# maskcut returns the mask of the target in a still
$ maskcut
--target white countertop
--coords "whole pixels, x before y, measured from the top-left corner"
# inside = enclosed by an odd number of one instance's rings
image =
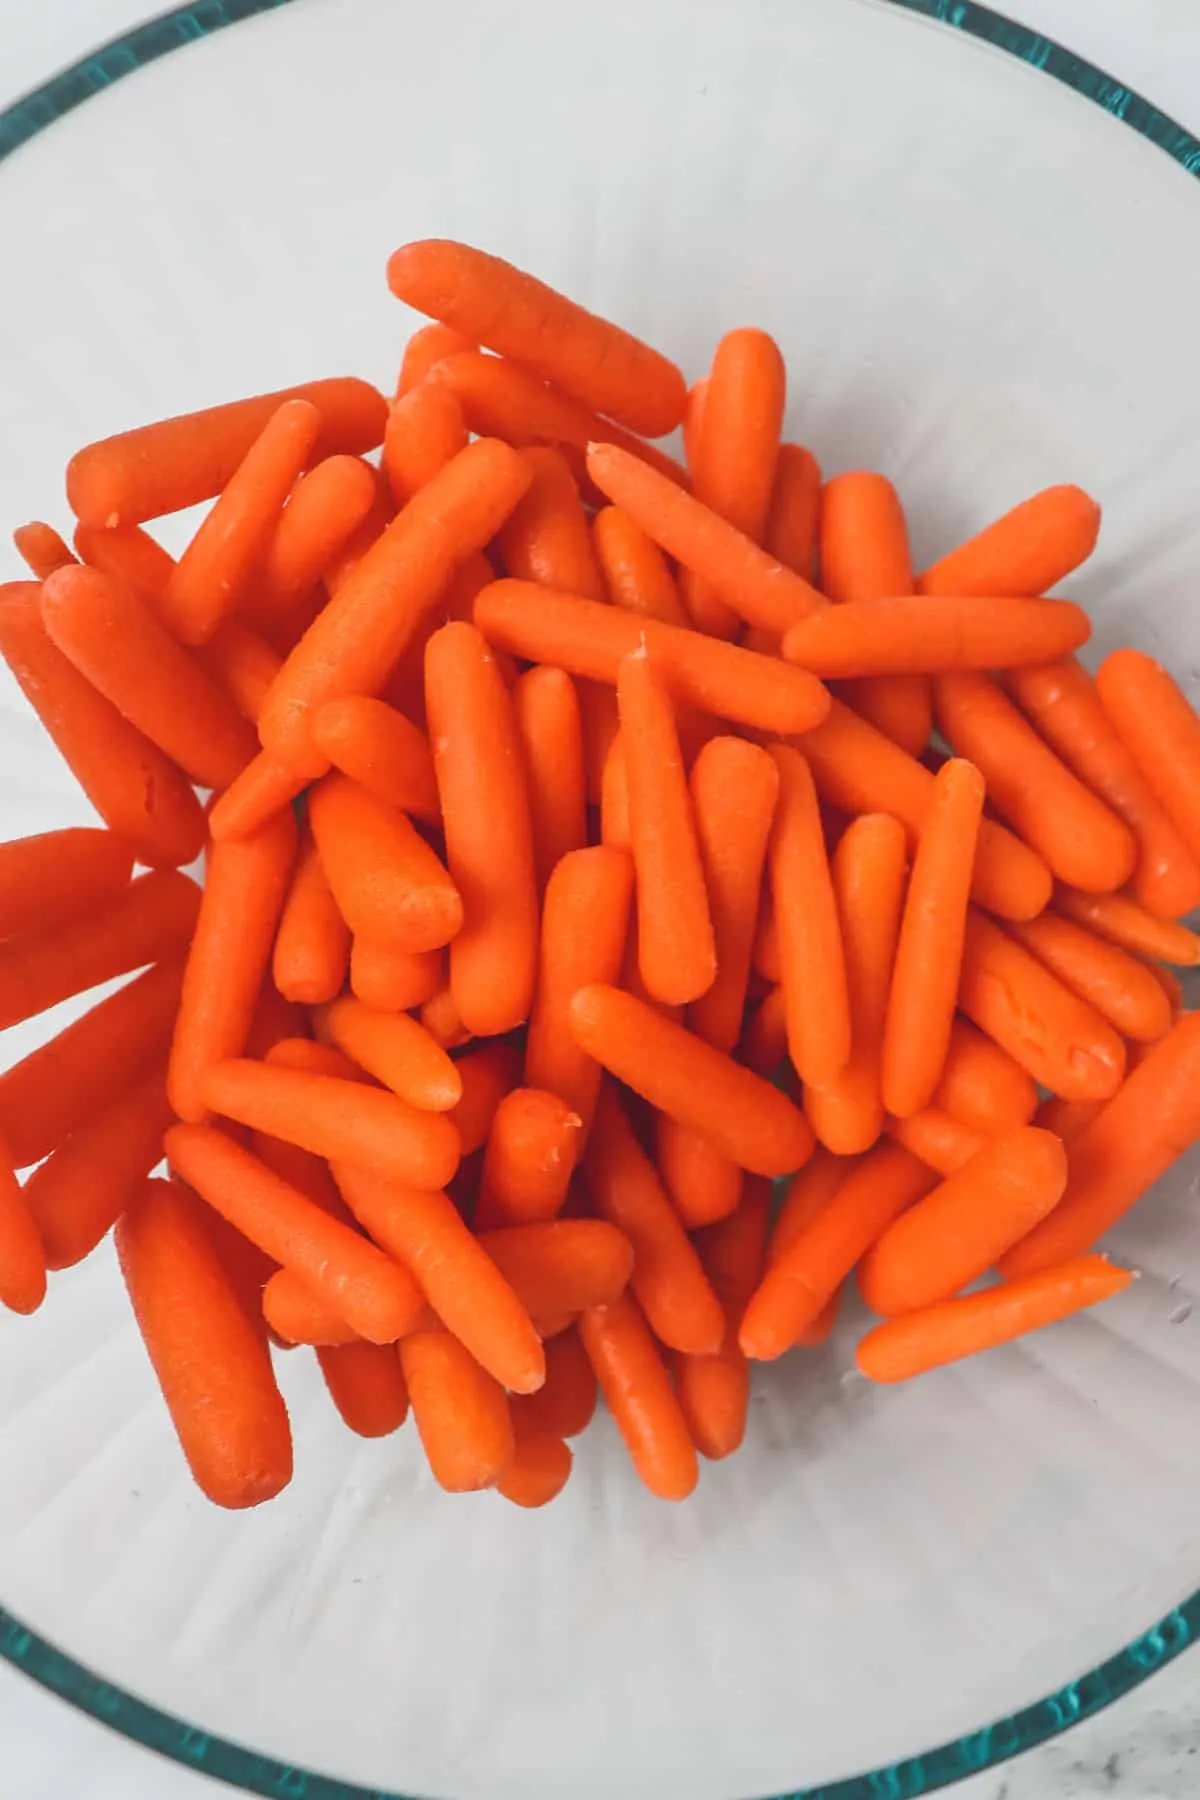
[[[1127,1698],[1046,1746],[949,1790],[960,1800],[1177,1800],[1200,1791],[1200,1662],[1187,1655]],[[92,1800],[201,1800],[218,1792],[208,1779],[152,1756],[76,1712],[0,1662],[0,1800],[56,1800],[76,1792]],[[998,9],[1037,28],[1101,66],[1194,130],[1200,130],[1200,6],[1189,0],[997,0]],[[170,0],[0,0],[0,106],[92,48],[165,7]]]

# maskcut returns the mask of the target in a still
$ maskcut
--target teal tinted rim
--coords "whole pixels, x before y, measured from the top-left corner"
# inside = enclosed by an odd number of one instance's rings
[[[776,1796],[770,1800],[912,1800],[997,1765],[1056,1736],[1120,1699],[1193,1643],[1200,1632],[1199,1591],[1122,1651],[1050,1696],[959,1740],[869,1773]],[[68,1703],[145,1747],[211,1777],[276,1800],[413,1800],[412,1796],[349,1784],[262,1756],[169,1715],[103,1679],[44,1640],[9,1613],[0,1608],[0,1656]],[[170,52],[248,18],[290,4],[292,0],[202,0],[147,22],[84,58],[0,114],[0,161],[93,95]],[[1017,57],[1089,99],[1166,152],[1191,175],[1200,177],[1200,140],[1132,90],[1049,39],[970,0],[882,0],[907,12],[938,21]]]

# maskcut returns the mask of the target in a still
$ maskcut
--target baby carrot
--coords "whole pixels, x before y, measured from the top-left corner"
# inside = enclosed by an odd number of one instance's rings
[[[771,750],[780,778],[779,799],[767,858],[779,946],[787,1025],[789,1056],[801,1080],[816,1087],[828,1086],[845,1070],[851,1047],[849,997],[839,921],[814,784],[807,763],[797,750],[776,745]]]
[[[883,814],[864,814],[845,829],[831,860],[831,872],[845,961],[851,1024],[851,1058],[836,1079],[822,1086],[805,1086],[805,1112],[819,1141],[843,1157],[867,1151],[876,1141],[883,1126],[881,1064],[885,1021],[904,897],[906,868],[906,835],[898,821]]]
[[[752,1173],[774,1176],[792,1172],[806,1160],[813,1147],[811,1132],[802,1114],[782,1092],[638,999],[610,986],[596,984],[580,989],[569,1004],[569,1023],[577,1044],[656,1108],[708,1138],[727,1157]]]
[[[363,1342],[339,1314],[306,1283],[290,1269],[278,1269],[265,1283],[262,1295],[262,1310],[265,1321],[276,1337],[291,1345],[335,1346]]]
[[[450,989],[465,1026],[476,1035],[499,1035],[526,1020],[531,1006],[538,951],[538,900],[528,785],[512,701],[485,640],[472,626],[454,621],[435,633],[426,648],[426,699],[449,866],[463,901],[462,925],[450,949]]]
[[[28,1195],[19,1185],[6,1144],[0,1141],[0,1305],[27,1316],[39,1308],[46,1295],[47,1257],[37,1219]]]
[[[697,1242],[702,1263],[725,1311],[726,1329],[721,1348],[711,1355],[676,1356],[673,1363],[676,1393],[697,1450],[709,1460],[720,1460],[738,1450],[744,1438],[749,1398],[749,1367],[736,1339],[743,1311],[762,1274],[771,1198],[769,1184],[757,1180],[748,1184],[746,1196],[738,1212],[699,1233]]]
[[[595,1412],[597,1397],[597,1380],[575,1329],[568,1329],[545,1344],[546,1380],[536,1394],[511,1397],[510,1403],[514,1424],[519,1434],[540,1433],[563,1439],[580,1435],[587,1427]]]
[[[132,848],[115,834],[97,828],[75,827],[24,837],[0,845],[0,940],[57,926],[87,914],[120,894],[128,886],[132,863]]]
[[[516,726],[521,741],[528,783],[539,891],[543,891],[553,869],[562,857],[587,843],[586,792],[582,721],[576,689],[571,677],[559,669],[543,666],[525,671],[513,690]]]
[[[918,580],[918,590],[925,594],[1032,596],[1042,595],[1087,559],[1096,545],[1101,517],[1099,505],[1078,487],[1063,485],[1040,491],[931,566]]]
[[[285,402],[301,398],[320,410],[320,430],[309,456],[314,463],[338,452],[359,454],[381,443],[388,409],[381,393],[356,378],[332,378],[146,425],[90,445],[73,456],[67,471],[67,500],[81,523],[90,527],[128,526],[187,508],[222,492],[265,427]]]
[[[75,549],[80,560],[121,587],[132,588],[140,598],[157,607],[175,566],[175,559],[147,532],[137,525],[98,527],[77,524],[74,534]]]
[[[630,516],[616,506],[605,506],[596,514],[592,528],[594,545],[611,602],[638,615],[678,627],[690,626],[690,619],[679,596],[675,579],[661,549]]]
[[[597,443],[588,448],[588,472],[603,494],[630,515],[652,538],[694,576],[701,579],[747,623],[781,634],[825,604],[812,585],[785,567],[742,532],[636,456],[611,444]]]
[[[621,660],[643,648],[677,703],[691,705],[717,717],[777,733],[807,732],[824,718],[830,704],[825,689],[806,672],[754,653],[609,606],[551,592],[532,584],[502,581],[481,592],[474,608],[475,623],[492,645],[531,660],[551,663],[587,680],[615,684]]]
[[[373,496],[368,511],[331,556],[321,572],[321,579],[310,592],[330,599],[338,593],[369,551],[378,541],[398,514],[384,473],[368,464],[373,480]],[[311,608],[300,630],[293,629],[305,610],[302,596],[275,629],[286,628],[290,638],[289,648],[293,648],[315,617]]]
[[[476,1229],[535,1222],[556,1217],[561,1210],[581,1148],[582,1121],[559,1096],[532,1088],[517,1088],[502,1098],[493,1116],[484,1156],[475,1221]]]
[[[329,1394],[344,1423],[359,1436],[372,1439],[387,1436],[399,1429],[408,1415],[408,1390],[399,1357],[392,1347],[361,1343],[318,1347],[317,1357]]]
[[[938,772],[918,843],[904,907],[888,1005],[882,1052],[882,1094],[886,1110],[900,1117],[908,1117],[930,1103],[945,1065],[959,985],[969,893],[984,799],[984,780],[972,763],[951,759]]]
[[[622,1295],[630,1280],[634,1265],[633,1247],[621,1231],[602,1219],[562,1219],[483,1232],[478,1240],[533,1319],[548,1319],[555,1314],[571,1316],[588,1306],[608,1304]]]
[[[1082,1129],[1071,1144],[1070,1177],[1064,1197],[1055,1212],[1008,1253],[1001,1268],[1006,1279],[1019,1279],[1089,1250],[1194,1141],[1200,1130],[1200,1014],[1185,1015],[1148,1053],[1090,1124]]]
[[[693,766],[689,788],[716,948],[716,977],[705,993],[694,999],[688,1019],[693,1030],[719,1049],[732,1052],[740,1036],[768,842],[780,786],[778,771],[767,752],[738,738],[716,737],[703,746]]]
[[[634,1299],[628,1296],[608,1305],[588,1309],[579,1320],[580,1337],[638,1476],[652,1493],[663,1499],[682,1500],[692,1492],[698,1479],[696,1452],[681,1406],[653,1337]]]
[[[377,491],[375,470],[355,456],[339,455],[319,462],[297,481],[266,544],[261,563],[245,599],[251,617],[264,624],[282,622],[312,589],[374,507]]]
[[[322,1022],[334,1044],[362,1068],[411,1105],[427,1112],[451,1111],[462,1098],[462,1084],[454,1063],[416,1020],[403,1013],[374,1012],[349,995],[334,1000],[322,1013]]]
[[[217,630],[207,644],[196,653],[196,661],[212,682],[232,703],[237,712],[248,721],[256,721],[263,700],[282,665],[280,656],[266,638],[237,619],[227,619]],[[258,740],[254,738],[251,745],[252,755]]]
[[[988,1270],[1006,1250],[1045,1219],[1062,1197],[1068,1178],[1067,1155],[1060,1140],[1047,1131],[1027,1126],[987,1142],[971,1161],[889,1225],[858,1267],[858,1282],[866,1305],[884,1316],[917,1311],[951,1297]]]
[[[329,774],[316,785],[309,796],[309,819],[322,866],[342,916],[354,934],[375,938],[412,952],[438,949],[453,940],[463,921],[463,904],[458,888],[439,859],[403,813],[341,774]]]
[[[807,581],[812,581],[822,498],[821,469],[812,452],[802,445],[785,442],[779,445],[772,493],[763,540],[764,547],[777,560]]]
[[[311,836],[305,833],[281,914],[273,954],[273,978],[278,991],[289,1000],[310,1005],[323,1004],[340,992],[346,979],[350,953],[350,933],[337,906]]]
[[[1151,976],[1160,987],[1166,999],[1171,1023],[1175,1023],[1185,1010],[1185,997],[1182,983],[1173,971],[1153,961],[1137,958],[1138,962]]]
[[[470,1353],[448,1330],[423,1329],[410,1333],[400,1345],[400,1360],[415,1422],[433,1477],[447,1493],[478,1491],[495,1485],[514,1462],[515,1446],[507,1397],[499,1383],[477,1363]]]
[[[704,376],[694,382],[688,390],[682,427],[685,455],[689,470],[693,467],[699,451],[708,387],[708,377]]]
[[[608,598],[574,477],[561,452],[549,444],[526,448],[521,453],[532,474],[531,483],[497,535],[503,567],[510,576],[575,593],[599,602]]]
[[[447,984],[423,1004],[420,1010],[420,1023],[427,1033],[447,1052],[460,1048],[471,1041],[473,1035],[464,1024],[450,989]]]
[[[1084,610],[1070,602],[1048,599],[981,600],[974,598],[905,596],[857,601],[819,611],[788,630],[782,646],[785,657],[824,678],[932,674],[963,670],[1001,669],[1041,662],[1066,654],[1086,642],[1092,628]]]
[[[445,957],[441,951],[411,952],[396,949],[393,945],[361,935],[353,939],[350,956],[350,987],[356,998],[376,1011],[399,1012],[423,1005],[441,989],[445,980]]]
[[[572,1472],[573,1458],[570,1449],[560,1438],[527,1430],[515,1421],[516,1445],[512,1461],[495,1483],[496,1491],[512,1503],[528,1509],[535,1509],[549,1503],[563,1490]]]
[[[962,672],[940,676],[935,688],[939,726],[957,754],[975,763],[985,778],[989,802],[1043,858],[1058,878],[1089,892],[1107,892],[1121,886],[1132,872],[1138,855],[1134,837],[1124,822],[1074,776],[1040,738],[998,686],[983,673]]]
[[[586,404],[653,438],[673,430],[682,419],[687,390],[679,369],[644,343],[497,257],[450,240],[427,240],[402,246],[388,261],[388,285],[395,296],[488,348],[516,359]]]
[[[180,1118],[196,1122],[206,1115],[201,1088],[211,1066],[243,1052],[260,988],[269,965],[295,852],[297,829],[290,811],[281,813],[249,837],[213,843],[209,853],[200,911],[185,970],[183,990],[172,1045],[167,1085],[171,1104]]]
[[[40,615],[41,586],[32,582],[0,585],[0,654],[93,806],[111,829],[129,843],[139,860],[152,866],[178,867],[194,860],[204,842],[204,819],[197,799],[183,774],[93,686],[50,641]]]
[[[627,770],[621,735],[619,730],[610,743],[603,770],[599,806],[599,834],[602,845],[625,850],[631,850],[631,835]]]
[[[880,732],[835,699],[825,720],[805,735],[803,748],[822,800],[851,815],[867,812],[889,813],[903,824],[911,846],[915,846],[932,792],[934,774]],[[977,901],[1003,917],[1024,918],[1035,916],[1049,901],[1052,883],[1046,864],[1033,850],[991,821],[985,819],[980,831],[972,893]]]
[[[1109,653],[1097,672],[1096,687],[1105,710],[1129,750],[1146,781],[1195,858],[1200,859],[1200,807],[1197,803],[1195,783],[1200,777],[1200,720],[1182,689],[1161,665],[1145,654],[1129,647]]]
[[[404,506],[430,479],[467,445],[468,435],[460,404],[449,389],[432,382],[420,384],[395,401],[390,410],[384,438],[381,466],[397,506]]]
[[[1153,915],[1126,893],[1090,894],[1063,887],[1056,890],[1054,902],[1057,911],[1131,953],[1142,955],[1176,966],[1191,967],[1200,964],[1200,935],[1180,924]]]
[[[1029,1122],[1037,1105],[1037,1086],[1031,1077],[1010,1055],[960,1015],[952,1023],[950,1039],[942,1074],[934,1095],[934,1104],[985,1137]]]
[[[330,701],[315,714],[312,741],[333,766],[386,803],[430,823],[438,822],[439,812],[431,751],[424,734],[399,711],[377,698],[360,695]]]
[[[395,399],[401,398],[422,382],[439,361],[456,354],[473,350],[478,347],[460,332],[440,323],[432,323],[416,330],[409,339],[404,351],[398,379]]]
[[[220,796],[209,812],[209,832],[214,843],[250,837],[278,820],[279,816],[291,809],[292,803],[304,790],[307,782],[288,765],[278,762],[264,753],[259,753]]]
[[[740,1203],[743,1189],[742,1170],[698,1133],[661,1114],[655,1121],[654,1160],[658,1175],[680,1219],[688,1230],[712,1224],[734,1212]]]
[[[462,1083],[462,1097],[450,1115],[459,1134],[463,1156],[467,1157],[484,1146],[496,1110],[502,1097],[519,1085],[521,1074],[520,1053],[510,1041],[496,1041],[481,1046],[458,1058],[455,1065]]]
[[[1172,1024],[1169,999],[1154,975],[1141,961],[1073,921],[1048,911],[1034,920],[1010,927],[1013,937],[1050,969],[1066,987],[1086,1001],[1122,1035],[1140,1042],[1152,1042],[1163,1036]]]
[[[750,1015],[737,1049],[737,1059],[757,1074],[769,1077],[776,1073],[787,1054],[786,1008],[782,985],[778,984],[770,989]]]
[[[1103,1109],[1105,1103],[1101,1101],[1070,1101],[1051,1094],[1039,1104],[1033,1122],[1041,1128],[1051,1131],[1069,1146]]]
[[[1129,1271],[1116,1267],[1098,1255],[1062,1262],[1026,1279],[1014,1280],[888,1321],[869,1332],[859,1343],[856,1359],[860,1371],[873,1381],[887,1383],[901,1381],[1013,1340],[1122,1292],[1133,1278]]]
[[[810,1160],[788,1183],[781,1206],[771,1227],[766,1252],[766,1267],[773,1267],[807,1227],[831,1202],[850,1173],[862,1159],[835,1155],[819,1145]]]
[[[1116,1091],[1125,1073],[1125,1053],[1121,1039],[1094,1008],[1069,990],[1036,958],[983,915],[972,909],[966,926],[959,1003],[964,1013],[1040,1084],[1067,1099],[1107,1099]]]
[[[845,1278],[889,1224],[932,1189],[937,1179],[932,1171],[897,1145],[884,1142],[855,1164],[834,1195],[797,1234],[789,1246],[774,1259],[746,1309],[738,1337],[743,1353],[755,1360],[773,1360],[783,1354],[818,1317]]]
[[[288,1037],[277,1041],[267,1050],[264,1060],[269,1067],[325,1076],[344,1081],[367,1083],[368,1079],[365,1072],[345,1054],[330,1044],[318,1043],[303,1037]]]
[[[71,550],[53,527],[41,521],[34,521],[17,529],[13,534],[14,545],[36,580],[44,581],[57,570],[77,561]]]
[[[929,1106],[903,1119],[889,1119],[886,1128],[889,1136],[914,1156],[944,1176],[955,1174],[984,1149],[988,1141],[978,1130],[936,1106]]]
[[[116,1228],[117,1253],[134,1314],[184,1454],[198,1486],[214,1504],[236,1509],[250,1507],[276,1496],[291,1480],[293,1461],[288,1415],[275,1380],[266,1339],[248,1320],[236,1286],[223,1265],[210,1233],[204,1207],[181,1186],[157,1180],[147,1182]]]

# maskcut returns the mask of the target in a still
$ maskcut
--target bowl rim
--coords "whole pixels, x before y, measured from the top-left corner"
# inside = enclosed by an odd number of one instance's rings
[[[1125,1648],[1046,1697],[975,1731],[899,1762],[814,1787],[791,1790],[764,1800],[912,1800],[992,1768],[1053,1738],[1135,1689],[1200,1637],[1199,1589]],[[141,1746],[203,1774],[259,1795],[310,1800],[414,1800],[413,1796],[360,1786],[274,1760],[164,1712],[71,1658],[0,1606],[0,1657],[67,1703]],[[113,38],[0,111],[0,162],[96,93],[169,53],[242,21],[287,6],[292,0],[200,0],[163,13]],[[874,0],[952,29],[1017,58],[1089,100],[1167,153],[1187,173],[1200,180],[1200,139],[1137,92],[1047,36],[972,0]]]

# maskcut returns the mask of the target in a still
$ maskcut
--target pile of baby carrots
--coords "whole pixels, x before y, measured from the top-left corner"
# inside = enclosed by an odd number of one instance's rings
[[[387,266],[392,293],[433,320],[409,340],[393,400],[358,379],[329,379],[130,430],[81,449],[66,470],[75,549],[41,521],[14,534],[34,579],[0,586],[0,652],[103,823],[0,845],[0,1026],[10,1026],[121,975],[133,977],[0,1077],[0,1300],[22,1313],[112,1232],[137,1322],[194,1479],[215,1503],[242,1508],[275,1496],[292,1477],[292,1442],[274,1357],[312,1346],[334,1405],[354,1433],[387,1436],[411,1413],[435,1481],[537,1507],[561,1491],[600,1394],[649,1490],[677,1500],[744,1438],[751,1364],[827,1341],[849,1281],[879,1319],[856,1347],[864,1376],[893,1383],[1048,1325],[1127,1286],[1095,1245],[1200,1133],[1200,1016],[1184,1014],[1175,967],[1200,963],[1200,938],[1179,921],[1200,903],[1200,720],[1168,672],[1130,648],[1085,671],[1086,613],[1050,592],[1094,550],[1100,510],[1078,487],[1045,489],[915,574],[899,495],[881,473],[822,474],[810,449],[784,440],[785,362],[765,332],[731,330],[693,388],[664,356],[502,261],[460,243],[407,244]],[[206,501],[210,508],[177,561],[145,525]],[[685,462],[653,443],[683,424]]]

